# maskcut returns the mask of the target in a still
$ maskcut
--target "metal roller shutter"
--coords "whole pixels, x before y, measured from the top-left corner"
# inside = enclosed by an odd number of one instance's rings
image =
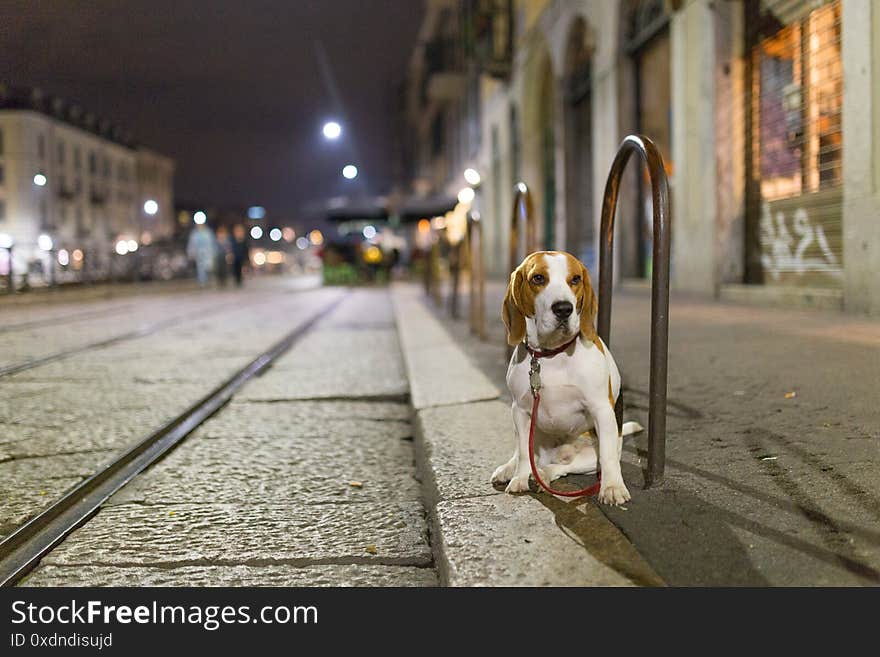
[[[755,0],[746,4],[746,76],[745,85],[747,206],[754,232],[746,247],[760,252],[750,254],[752,263],[759,259],[764,284],[839,287],[842,282],[842,134],[841,130],[843,87],[841,48],[841,0]]]

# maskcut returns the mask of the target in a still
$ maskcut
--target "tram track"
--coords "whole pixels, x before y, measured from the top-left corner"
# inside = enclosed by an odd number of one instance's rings
[[[57,315],[0,326],[0,334],[31,329],[36,329],[54,326],[61,322],[76,322],[85,319],[90,319],[98,317],[105,317],[109,315],[119,314],[132,307],[132,304],[125,304],[107,308]]]
[[[244,305],[251,305],[262,300],[258,298],[243,304],[239,301],[233,301],[211,307],[207,309],[203,308],[160,320],[120,334],[38,357],[18,363],[0,367],[0,379],[15,374],[42,366],[54,362],[66,359],[79,354],[112,346],[124,342],[152,335],[162,330],[182,323],[192,319],[200,319],[223,310],[231,308],[239,309]]]
[[[60,543],[73,531],[84,524],[98,511],[105,501],[140,473],[157,462],[182,442],[199,426],[223,407],[243,385],[261,374],[286,352],[320,320],[336,309],[347,296],[344,292],[331,301],[183,412],[126,450],[100,471],[79,484],[39,514],[20,527],[0,543],[0,586],[13,586],[37,565],[41,559]]]

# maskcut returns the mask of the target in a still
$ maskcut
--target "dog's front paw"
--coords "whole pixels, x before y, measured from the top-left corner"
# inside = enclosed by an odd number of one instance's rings
[[[490,479],[490,484],[505,484],[510,481],[514,470],[515,464],[507,463],[495,469]]]
[[[522,475],[514,476],[510,481],[505,490],[505,492],[511,494],[527,492],[530,490],[529,485],[529,475]]]
[[[622,481],[618,482],[607,483],[603,480],[598,496],[599,502],[606,504],[619,506],[625,503],[631,499],[630,493]]]

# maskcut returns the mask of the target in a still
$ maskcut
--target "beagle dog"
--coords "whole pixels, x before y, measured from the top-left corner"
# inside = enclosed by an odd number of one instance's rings
[[[491,478],[492,483],[506,483],[508,494],[529,491],[530,467],[528,449],[533,398],[530,383],[530,359],[527,346],[536,351],[552,351],[570,343],[566,350],[540,360],[541,400],[535,428],[535,461],[542,479],[548,483],[565,475],[595,473],[598,465],[602,475],[598,501],[618,506],[631,499],[622,477],[620,462],[623,436],[642,430],[638,423],[627,422],[619,436],[614,408],[621,386],[620,374],[611,353],[594,329],[597,301],[586,267],[571,254],[544,250],[528,255],[511,275],[502,310],[509,345],[516,347],[510,360],[506,379],[513,399],[512,412],[517,441],[514,453],[510,460],[496,469]]]

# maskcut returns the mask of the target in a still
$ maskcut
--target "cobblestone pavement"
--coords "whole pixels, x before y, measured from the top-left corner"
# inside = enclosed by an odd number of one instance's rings
[[[407,390],[387,290],[295,289],[282,278],[242,291],[190,293],[79,304],[75,306],[3,312],[1,361],[8,366],[159,324],[155,333],[74,354],[0,379],[0,534],[8,534],[137,439],[160,427],[331,301],[345,293],[343,303],[317,323],[271,369],[241,390],[230,404],[193,433],[185,443],[113,497],[92,520],[71,535],[24,582],[29,585],[429,585],[437,584],[413,459]]]
[[[600,507],[669,585],[877,585],[880,581],[880,404],[880,321],[839,313],[758,308],[673,295],[670,307],[670,344],[666,482],[661,488],[642,490],[641,458],[648,441],[644,433],[624,446],[624,473],[634,500],[624,508]],[[647,410],[650,298],[646,290],[629,289],[615,293],[612,318],[611,346],[623,376],[627,417],[647,425]],[[501,389],[506,390],[503,326],[499,318],[504,285],[494,281],[487,290],[488,341],[471,338],[466,321],[448,319],[448,299],[435,312],[473,360]],[[461,317],[467,317],[467,293],[463,294]]]

